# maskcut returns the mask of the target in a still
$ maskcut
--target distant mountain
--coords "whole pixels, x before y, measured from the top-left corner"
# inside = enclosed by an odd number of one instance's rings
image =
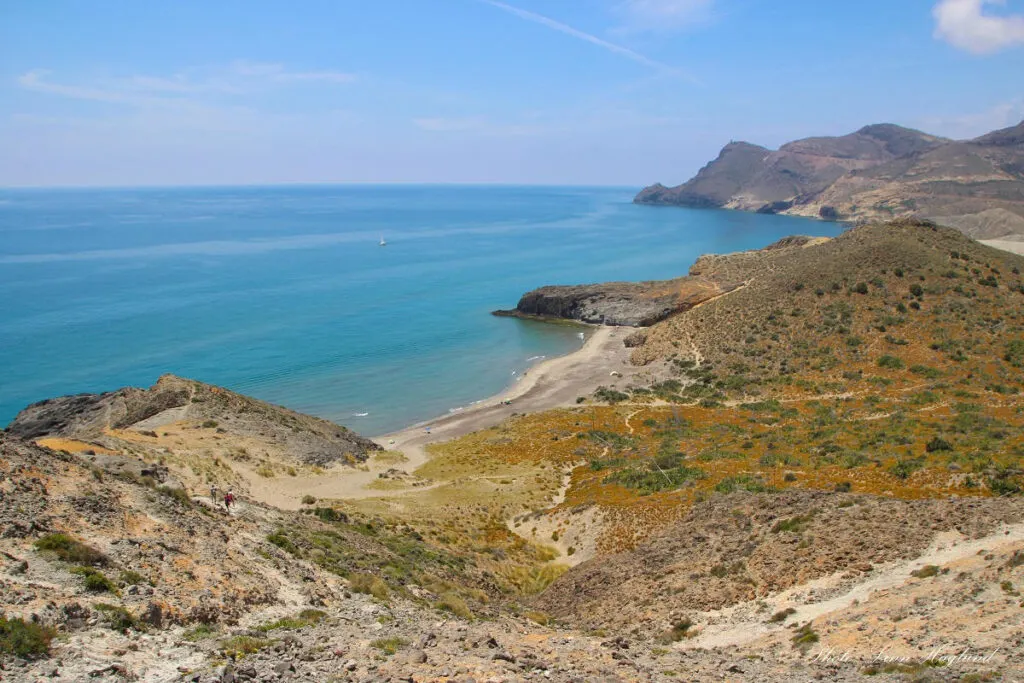
[[[776,151],[743,142],[731,142],[688,183],[671,188],[658,184],[645,188],[635,197],[635,203],[733,209],[807,216],[855,222],[909,216],[929,218],[982,238],[1024,234],[1024,122],[968,141],[954,141],[890,124],[871,125],[847,136],[809,138],[785,144]]]

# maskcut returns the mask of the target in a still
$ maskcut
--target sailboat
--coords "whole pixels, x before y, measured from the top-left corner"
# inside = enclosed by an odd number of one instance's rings
[[[379,245],[379,246],[383,247],[387,244],[382,234],[381,235]]]

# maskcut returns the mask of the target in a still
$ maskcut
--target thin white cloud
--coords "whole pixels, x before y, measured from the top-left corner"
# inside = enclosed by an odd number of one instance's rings
[[[629,30],[657,31],[676,30],[707,21],[711,16],[715,0],[624,0],[617,8],[620,13],[624,15],[625,28]]]
[[[439,133],[460,133],[496,136],[531,136],[551,131],[549,127],[542,124],[504,123],[491,121],[481,117],[450,118],[444,117],[413,118],[412,123],[418,128],[425,131]]]
[[[83,84],[63,83],[50,80],[50,71],[34,68],[15,79],[21,88],[76,99],[125,104],[133,106],[178,105],[186,104],[198,96],[223,95],[236,96],[273,87],[308,84],[347,84],[357,80],[353,74],[335,71],[291,71],[280,64],[237,61],[228,66],[198,70],[189,74],[178,74],[171,76],[138,75],[122,78],[109,78]]]
[[[970,139],[992,131],[1012,126],[1024,120],[1024,97],[1014,100],[1002,103],[983,111],[947,117],[931,117],[920,120],[918,127],[927,132],[955,139]]]
[[[998,16],[985,13],[986,5],[1005,5],[1004,0],[940,0],[933,10],[936,23],[935,36],[960,49],[977,54],[987,54],[1019,44],[1024,44],[1024,15],[1014,15]]]
[[[545,16],[519,8],[497,0],[479,0],[479,1],[497,8],[520,18],[546,27],[594,45],[648,67],[664,72],[671,72],[680,73],[678,69],[647,57],[629,48],[610,42],[588,33],[584,32]]]
[[[141,106],[179,101],[179,99],[139,94],[128,89],[109,88],[94,86],[56,83],[47,79],[50,72],[42,69],[34,69],[20,76],[16,80],[21,87],[29,90],[76,99]]]
[[[354,82],[356,78],[355,74],[335,71],[288,71],[283,64],[275,63],[262,63],[240,60],[233,63],[233,70],[240,76],[262,78],[274,82],[284,83],[291,82],[320,82],[341,84]]]

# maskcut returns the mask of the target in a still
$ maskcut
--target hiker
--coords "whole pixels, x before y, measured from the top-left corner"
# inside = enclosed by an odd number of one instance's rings
[[[215,484],[211,484],[210,489],[210,497],[211,501],[215,504],[218,498],[218,489]]]
[[[223,500],[225,506],[225,510],[229,511],[230,507],[233,502],[233,495],[230,490],[225,493]]]

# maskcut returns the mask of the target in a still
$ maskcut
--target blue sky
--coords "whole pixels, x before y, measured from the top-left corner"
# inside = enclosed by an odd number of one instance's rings
[[[299,3],[241,0],[158,2],[26,0],[3,3],[0,24],[0,185],[234,184],[292,182],[487,182],[639,185],[683,182],[733,138],[773,146],[801,136],[848,133],[868,123],[893,122],[960,139],[1024,119],[1024,0],[509,0],[309,0]]]

